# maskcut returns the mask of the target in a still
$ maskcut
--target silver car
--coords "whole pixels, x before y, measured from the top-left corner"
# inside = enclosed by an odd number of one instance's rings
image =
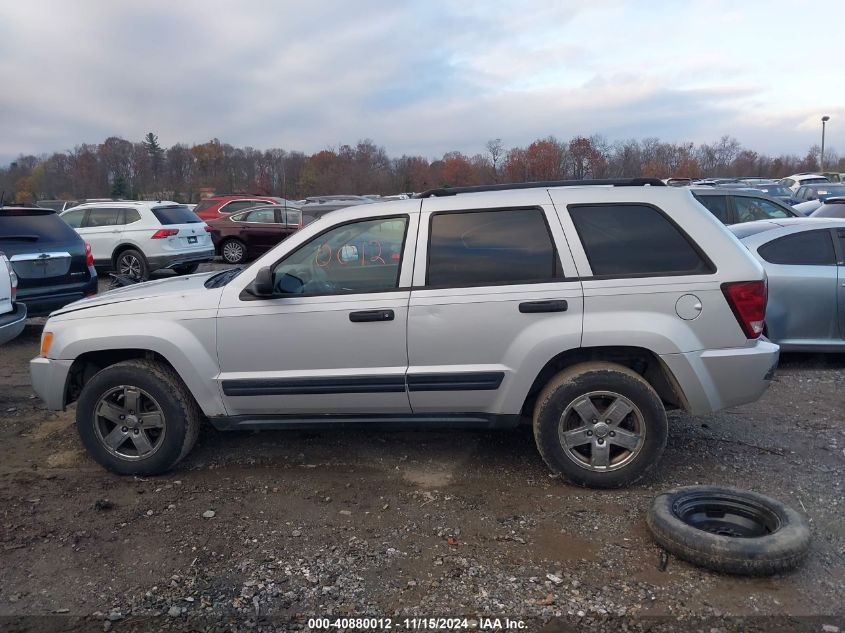
[[[123,474],[159,473],[173,467],[192,448],[203,418],[220,429],[298,428],[333,423],[501,427],[532,423],[539,453],[551,469],[582,485],[609,487],[633,483],[658,461],[669,435],[666,408],[681,408],[697,415],[756,400],[769,385],[779,348],[761,337],[765,313],[764,269],[688,191],[653,180],[624,180],[605,186],[539,183],[432,191],[413,199],[353,206],[324,215],[263,255],[248,268],[154,281],[109,292],[54,312],[44,328],[41,356],[30,363],[34,389],[53,410],[77,401],[77,426],[84,445],[103,466]]]
[[[765,332],[769,339],[779,344],[784,351],[845,351],[845,220],[818,218],[796,218],[779,220],[766,220],[736,225],[728,227],[764,266],[768,276],[768,302]]]

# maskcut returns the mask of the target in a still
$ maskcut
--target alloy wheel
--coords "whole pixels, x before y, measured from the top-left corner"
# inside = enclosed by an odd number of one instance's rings
[[[632,401],[620,394],[607,391],[595,391],[580,396],[567,407],[561,416],[558,427],[559,440],[566,456],[582,467],[592,471],[601,472],[616,470],[627,465],[640,453],[645,442],[645,425],[642,413]]]
[[[239,263],[244,258],[244,248],[239,242],[229,241],[224,246],[222,255],[225,260],[230,263]]]
[[[101,396],[94,409],[94,427],[96,435],[106,450],[119,458],[133,461],[148,458],[158,450],[163,443],[166,432],[164,415],[160,405],[149,393],[135,386],[122,385],[111,389]]]
[[[135,256],[131,254],[125,254],[120,257],[118,265],[118,271],[120,274],[128,276],[134,279],[140,279],[142,267],[139,259]]]

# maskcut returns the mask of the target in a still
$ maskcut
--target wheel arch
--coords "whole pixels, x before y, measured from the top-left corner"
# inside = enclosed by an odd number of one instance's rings
[[[672,373],[656,353],[645,348],[630,346],[600,346],[596,347],[580,347],[564,351],[549,359],[536,376],[524,400],[520,413],[528,418],[532,416],[537,397],[548,382],[561,371],[578,364],[601,361],[617,364],[628,368],[640,375],[652,386],[667,408],[688,410],[689,406],[683,391]]]
[[[111,258],[111,263],[113,268],[116,268],[117,260],[121,254],[127,250],[137,250],[146,260],[146,256],[143,252],[140,247],[133,243],[129,242],[122,242],[114,248]]]

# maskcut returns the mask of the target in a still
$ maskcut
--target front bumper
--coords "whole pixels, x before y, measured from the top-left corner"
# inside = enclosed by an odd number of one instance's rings
[[[698,351],[686,353],[661,355],[661,358],[673,375],[683,392],[690,412],[696,415],[707,414],[730,407],[753,402],[760,398],[769,386],[779,359],[779,347],[762,337],[749,347]]]
[[[65,398],[68,376],[73,360],[61,360],[36,357],[30,361],[30,371],[33,390],[45,403],[49,410],[63,410],[65,405]]]
[[[155,256],[150,257],[147,259],[150,270],[167,269],[189,264],[211,262],[214,260],[215,254],[214,248],[197,251]]]
[[[10,341],[15,338],[21,333],[25,326],[27,315],[27,308],[25,304],[20,303],[16,303],[13,311],[0,316],[0,344]]]

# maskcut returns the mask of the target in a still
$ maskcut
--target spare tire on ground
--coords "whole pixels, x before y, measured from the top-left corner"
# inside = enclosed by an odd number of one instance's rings
[[[656,496],[647,514],[647,523],[656,542],[670,552],[682,559],[720,572],[748,575],[769,575],[794,569],[805,557],[809,549],[811,537],[809,526],[805,518],[796,511],[775,499],[753,492],[730,488],[707,486],[691,486],[671,490]]]

